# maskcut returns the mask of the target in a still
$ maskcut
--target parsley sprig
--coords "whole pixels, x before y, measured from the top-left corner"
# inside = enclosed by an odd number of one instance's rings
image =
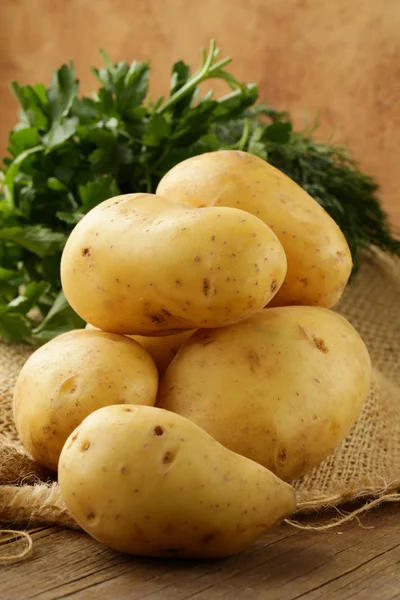
[[[178,162],[200,153],[230,148],[246,150],[264,158],[285,172],[309,192],[337,221],[348,239],[356,266],[361,251],[375,245],[391,253],[400,254],[400,243],[391,233],[387,218],[378,201],[376,182],[363,173],[344,149],[314,141],[310,132],[294,132],[289,115],[257,102],[257,85],[241,83],[226,69],[232,58],[220,58],[220,51],[212,40],[208,52],[203,51],[201,66],[194,74],[182,60],[173,64],[168,94],[153,101],[149,97],[150,62],[115,63],[101,50],[104,68],[92,70],[100,85],[92,97],[80,96],[73,63],[54,71],[48,89],[42,84],[20,86],[12,81],[11,88],[20,106],[19,121],[10,134],[8,150],[0,180],[0,336],[17,341],[43,343],[61,332],[84,325],[68,305],[61,290],[59,271],[61,253],[71,228],[93,207],[110,196],[137,191],[154,192],[161,177]],[[220,98],[214,96],[212,89],[201,95],[204,84],[212,79],[222,79],[228,86],[228,93]]]

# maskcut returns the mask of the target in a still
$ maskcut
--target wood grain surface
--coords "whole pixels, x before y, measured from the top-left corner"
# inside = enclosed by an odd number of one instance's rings
[[[86,534],[54,528],[41,529],[33,533],[34,547],[32,555],[23,562],[1,567],[1,600],[57,600],[69,598],[76,600],[123,600],[127,599],[168,600],[213,600],[246,598],[257,600],[392,600],[400,599],[400,505],[383,505],[362,517],[360,522],[355,521],[326,532],[300,531],[284,524],[274,530],[239,556],[221,561],[173,561],[142,559],[119,554],[95,542]],[[334,516],[328,513],[322,520],[326,522]]]
[[[181,58],[194,65],[198,63],[200,49],[214,35],[224,53],[234,56],[233,70],[240,79],[259,83],[261,98],[277,108],[290,109],[298,126],[303,128],[306,117],[312,122],[317,115],[320,122],[319,137],[326,138],[333,134],[335,140],[351,148],[367,172],[376,176],[381,184],[383,202],[400,229],[400,212],[398,159],[400,148],[400,0],[336,0],[331,2],[316,0],[154,0],[3,0],[0,4],[1,41],[0,63],[0,100],[1,104],[0,149],[5,148],[8,130],[15,124],[16,104],[9,91],[9,80],[16,79],[21,83],[48,81],[52,69],[72,58],[75,62],[83,91],[88,92],[96,84],[88,68],[100,62],[96,49],[103,47],[117,60],[152,59],[152,91],[158,94],[166,89],[172,62]]]

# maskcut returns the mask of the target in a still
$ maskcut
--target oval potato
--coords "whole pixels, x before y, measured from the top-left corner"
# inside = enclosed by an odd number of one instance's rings
[[[160,377],[163,376],[169,365],[178,352],[182,345],[184,345],[195,331],[196,330],[186,330],[175,334],[163,336],[144,336],[136,335],[130,336],[136,341],[151,355],[158,369]]]
[[[48,468],[56,470],[60,452],[68,436],[88,414],[103,406],[120,403],[155,405],[158,384],[158,373],[152,358],[138,343],[122,336],[96,331],[77,330],[60,335],[35,351],[23,366],[16,384],[13,403],[15,423],[20,438],[25,448],[34,459]]]
[[[198,207],[218,206],[228,206],[239,208],[255,215],[271,227],[281,242],[287,257],[288,267],[286,279],[271,304],[278,306],[295,304],[331,307],[337,303],[345,287],[352,269],[351,255],[345,238],[333,219],[307,192],[283,173],[259,157],[240,151],[217,151],[190,158],[173,167],[161,180],[157,189],[157,194]]]
[[[188,340],[195,330],[186,330],[172,335],[154,336],[145,336],[135,335],[127,336],[140,344],[150,355],[153,359],[157,367],[160,377],[164,374],[167,368],[183,344]],[[86,329],[99,330],[93,326],[87,323]]]
[[[238,324],[222,329],[198,331],[177,354],[160,383],[157,405],[191,419],[226,447],[263,465],[285,480],[297,478],[325,459],[347,434],[360,413],[369,388],[371,366],[368,351],[358,334],[344,318],[328,309],[301,306],[266,309]]]
[[[261,466],[224,448],[193,423],[175,414],[155,408],[140,406],[110,406],[92,413],[67,440],[60,457],[59,476],[60,489],[68,510],[81,527],[97,540],[120,551],[146,556],[218,558],[237,553],[295,510],[294,490]]]
[[[283,282],[286,272],[286,259],[281,244],[273,232],[259,219],[240,210],[227,208],[197,210],[150,194],[129,194],[105,201],[89,212],[78,224],[69,237],[62,256],[61,271],[63,289],[70,304],[84,320],[105,331],[125,334],[158,335],[164,332],[175,333],[179,330],[219,326],[235,322],[253,313],[270,301]]]

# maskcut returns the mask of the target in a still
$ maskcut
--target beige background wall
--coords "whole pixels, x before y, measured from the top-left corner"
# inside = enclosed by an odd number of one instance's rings
[[[100,63],[96,49],[103,47],[116,59],[153,59],[152,85],[154,92],[163,93],[169,78],[169,68],[174,60],[181,58],[195,65],[198,61],[200,47],[214,36],[225,54],[234,56],[233,69],[238,78],[259,83],[262,98],[278,108],[291,110],[297,124],[302,125],[305,115],[312,119],[318,112],[321,125],[319,135],[326,137],[333,132],[335,140],[350,147],[367,172],[379,177],[384,204],[400,227],[399,162],[400,136],[400,0],[239,0],[1,0],[0,5],[0,97],[1,107],[0,148],[5,149],[8,129],[15,123],[16,104],[8,90],[8,82],[13,78],[24,84],[48,80],[52,68],[73,57],[84,92],[89,92],[94,83],[88,67]]]

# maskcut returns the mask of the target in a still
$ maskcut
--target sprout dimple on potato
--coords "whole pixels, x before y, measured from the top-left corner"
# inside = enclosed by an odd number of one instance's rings
[[[295,498],[293,489],[263,467],[224,448],[196,425],[180,416],[157,408],[140,406],[110,406],[95,411],[80,424],[80,436],[90,443],[90,451],[80,454],[79,438],[71,442],[73,434],[64,447],[60,456],[59,478],[60,490],[70,513],[80,526],[96,539],[115,549],[138,555],[218,558],[237,553],[295,510]]]
[[[88,322],[102,330],[125,334],[158,335],[203,327],[223,326],[250,315],[270,301],[282,283],[286,273],[286,258],[281,243],[269,227],[259,219],[235,208],[207,208],[200,210],[150,194],[129,194],[105,201],[94,208],[82,219],[71,233],[64,250],[61,263],[61,275],[64,292],[71,306]],[[225,286],[225,279],[228,275],[235,282],[234,286]],[[249,267],[255,263],[260,265],[258,273]],[[81,252],[89,247],[91,252]]]
[[[21,370],[16,385],[13,404],[16,427],[23,445],[35,460],[51,469],[56,470],[59,456],[64,443],[70,434],[89,413],[108,404],[127,403],[154,405],[158,386],[158,373],[153,360],[143,347],[126,337],[97,331],[81,331],[69,332],[54,339],[34,352]],[[80,439],[82,453],[91,446],[89,441]],[[79,433],[77,429],[71,440]]]
[[[297,478],[325,459],[347,434],[360,412],[368,392],[371,370],[368,352],[359,335],[344,318],[326,308],[300,307],[268,308],[235,325],[215,330],[199,330],[190,339],[170,365],[160,383],[157,405],[192,420],[225,446],[263,465],[285,480]]]

